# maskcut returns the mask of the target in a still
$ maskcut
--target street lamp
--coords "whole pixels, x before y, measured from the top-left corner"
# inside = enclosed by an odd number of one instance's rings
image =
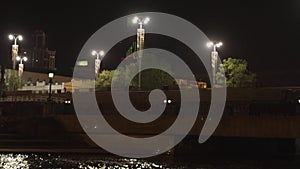
[[[91,54],[94,56],[96,56],[95,63],[95,79],[99,78],[98,77],[98,75],[100,71],[100,67],[101,61],[104,55],[104,51],[102,50],[99,51],[93,50]]]
[[[223,44],[222,42],[218,42],[216,43],[212,42],[208,42],[207,44],[207,48],[208,46],[209,48],[213,47],[213,49],[211,53],[211,59],[212,73],[213,81],[211,86],[214,87],[215,85],[216,75],[217,67],[217,63],[218,53],[216,49],[217,48],[221,47]]]
[[[51,94],[52,96],[51,86],[52,88],[52,80],[54,76],[54,73],[50,73],[48,74],[49,78],[49,94],[48,101],[52,101]]]
[[[24,67],[23,61],[26,62],[28,60],[27,57],[24,56],[24,57],[17,56],[16,59],[18,61],[20,61],[18,72],[19,77],[21,77],[23,73]]]
[[[141,59],[143,55],[144,42],[145,32],[145,28],[144,30],[143,25],[148,24],[150,20],[150,18],[148,17],[141,19],[137,16],[133,18],[132,22],[135,24],[139,24],[139,28],[137,30],[137,46],[138,56],[139,72],[138,84],[139,90],[141,87]]]
[[[12,62],[13,70],[15,70],[16,63],[14,62],[16,62],[16,58],[18,55],[18,49],[17,40],[22,41],[23,39],[24,38],[20,35],[13,35],[11,34],[7,37],[11,40],[14,40],[14,44],[12,46]]]

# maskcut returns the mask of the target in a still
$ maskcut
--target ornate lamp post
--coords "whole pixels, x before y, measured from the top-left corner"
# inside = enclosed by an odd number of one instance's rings
[[[100,51],[93,50],[92,53],[93,56],[96,56],[95,63],[95,79],[97,79],[100,71],[100,67],[101,61],[104,55],[104,51],[100,50]]]
[[[24,68],[23,60],[25,62],[28,60],[27,57],[24,56],[24,57],[17,56],[16,59],[18,61],[20,61],[18,73],[19,77],[22,77],[23,72]]]
[[[52,97],[51,99],[52,93],[51,89],[52,85],[52,81],[54,77],[54,73],[50,73],[48,74],[49,78],[49,94],[48,101],[52,101]]]
[[[213,47],[213,49],[211,53],[211,59],[212,73],[213,81],[211,87],[214,87],[215,85],[216,78],[217,64],[218,53],[216,49],[217,48],[221,47],[224,44],[221,42],[216,43],[210,42],[208,42],[207,44],[207,48],[208,46],[209,48]]]
[[[138,24],[139,26],[139,28],[137,30],[137,43],[138,59],[139,68],[138,81],[138,87],[140,90],[141,86],[141,59],[143,55],[142,49],[143,51],[144,47],[144,43],[145,33],[145,28],[144,30],[143,25],[148,24],[150,20],[150,18],[148,17],[141,19],[137,17],[134,17],[132,21],[134,24]]]
[[[16,58],[18,55],[18,49],[17,40],[22,41],[23,39],[24,38],[20,35],[13,35],[11,34],[7,37],[11,40],[14,40],[14,44],[12,46],[12,62],[13,70],[15,70],[16,64]]]

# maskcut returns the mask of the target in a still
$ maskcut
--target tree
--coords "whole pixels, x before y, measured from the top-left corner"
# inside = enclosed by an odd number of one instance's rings
[[[161,89],[165,86],[169,86],[173,84],[173,77],[169,74],[164,71],[157,69],[147,69],[141,72],[141,88],[144,90]],[[170,66],[165,59],[161,58],[158,58],[154,56],[148,56],[143,59],[143,62],[148,64],[151,65],[156,65],[160,67],[164,67],[167,70],[171,70]],[[137,63],[137,61],[126,66],[124,71],[126,75],[124,75],[127,79],[129,77],[125,76],[134,72],[138,68]],[[131,81],[131,87],[134,88],[138,88],[138,73]]]
[[[114,73],[114,70],[103,70],[99,75],[99,76],[96,81],[95,83],[95,87],[98,89],[102,89],[109,88],[111,85],[112,78]]]
[[[161,70],[155,69],[149,69],[142,72],[142,79],[141,77],[142,84],[141,82],[142,89],[149,90],[158,88],[161,89],[164,87],[162,86],[168,86],[172,85],[173,81],[172,75],[171,77],[168,73],[167,73]]]
[[[1,66],[1,69],[0,74],[1,72],[0,85],[0,95],[1,97],[4,96],[5,82],[5,76],[4,78],[5,72],[5,68],[2,64]]]
[[[129,86],[133,89],[138,89],[138,74],[132,79],[130,79],[129,75],[134,73],[132,72],[137,72],[138,67],[137,62],[133,62],[117,70],[104,70],[100,73],[98,78],[97,79],[95,84],[97,89],[106,89],[110,87],[111,85],[112,77],[115,76],[118,80],[118,84],[116,84],[116,86],[121,88],[126,85],[125,84],[126,81],[130,81],[130,85]],[[143,90],[147,90],[156,89],[156,88],[161,89],[165,86],[169,86],[173,84],[173,80],[172,76],[165,72],[161,70],[155,69],[148,69],[143,71],[142,70],[141,83],[141,87]],[[163,64],[160,66],[163,66],[169,70],[171,70],[170,69],[167,63],[161,59],[159,61],[155,61],[155,59],[147,59],[144,61],[148,63],[152,62],[157,64]]]
[[[21,80],[19,76],[18,75],[18,71],[14,70],[7,69],[5,73],[6,79],[5,77],[6,81],[5,79],[6,83],[6,87],[8,91],[15,91],[19,88],[21,87]]]
[[[246,60],[242,59],[228,58],[229,59],[224,59],[222,64],[220,64],[219,70],[216,75],[216,83],[219,84],[224,84],[224,80],[226,79],[227,88],[228,87],[251,87],[255,86],[256,82],[256,75],[248,70],[247,68],[248,64]],[[223,73],[220,72],[225,72],[225,78]]]

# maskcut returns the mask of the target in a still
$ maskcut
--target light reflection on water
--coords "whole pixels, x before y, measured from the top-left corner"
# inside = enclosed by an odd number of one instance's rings
[[[159,158],[161,160],[149,160],[135,159],[121,158],[121,157],[90,154],[21,154],[16,154],[11,153],[7,154],[0,154],[0,168],[7,169],[33,169],[37,168],[48,169],[94,169],[168,169],[166,168],[173,169],[222,169],[299,169],[300,163],[299,158],[292,160],[285,160],[281,159],[277,160],[274,159],[270,160],[216,160],[208,161],[206,160],[198,161],[199,159],[195,160],[197,161],[184,160],[184,163],[175,160],[172,162],[165,162],[166,160]]]
[[[0,168],[9,169],[22,169],[20,168],[24,169],[28,169],[29,167],[28,161],[26,160],[28,157],[28,155],[16,154],[1,154],[0,157]]]
[[[21,154],[14,154],[0,154],[0,168],[9,169],[19,169],[44,168],[42,169],[49,168],[68,168],[91,169],[148,169],[165,168],[169,168],[169,167],[154,163],[141,160],[133,159],[123,159],[121,158],[117,159],[109,158],[102,160],[93,159],[91,160],[81,159],[69,157],[63,157],[59,155],[46,154],[31,154],[27,155]]]

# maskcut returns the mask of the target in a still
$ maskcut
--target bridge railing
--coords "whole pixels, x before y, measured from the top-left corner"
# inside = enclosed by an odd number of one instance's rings
[[[0,102],[45,102],[49,100],[49,96],[48,94],[44,94],[26,93],[27,94],[19,93],[14,93],[16,94],[11,94],[7,95],[4,97],[0,97]],[[69,93],[62,93],[58,94],[52,94],[51,97],[52,101],[58,103],[64,103],[66,99],[67,100],[70,100],[71,98],[71,94]]]

